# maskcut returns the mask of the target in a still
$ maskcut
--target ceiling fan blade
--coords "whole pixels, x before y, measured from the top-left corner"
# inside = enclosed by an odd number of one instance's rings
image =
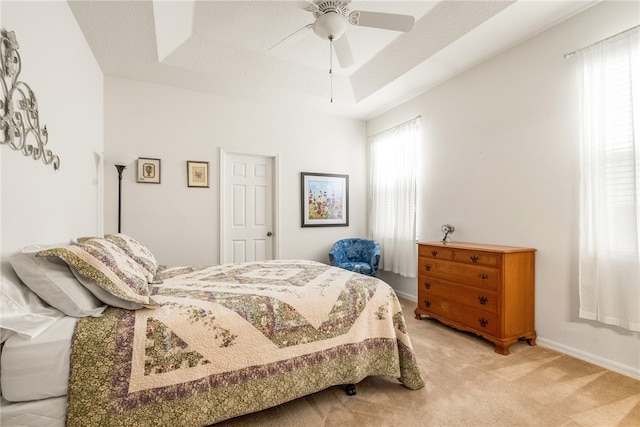
[[[333,45],[339,62],[342,68],[346,68],[354,64],[354,59],[352,53],[346,34],[343,34],[341,37],[333,41]]]
[[[303,38],[310,33],[306,31],[312,28],[313,24],[309,24],[302,27],[283,39],[278,42],[269,48],[268,51],[270,51],[275,48],[281,49],[286,48],[292,46]]]
[[[303,9],[310,12],[314,12],[320,8],[316,5],[316,4],[311,1],[299,0],[300,1],[295,1],[294,3],[298,8]]]
[[[397,31],[407,32],[411,31],[415,22],[415,18],[410,15],[404,15],[387,13],[358,11],[354,11],[349,14],[349,22],[354,25],[392,30]]]

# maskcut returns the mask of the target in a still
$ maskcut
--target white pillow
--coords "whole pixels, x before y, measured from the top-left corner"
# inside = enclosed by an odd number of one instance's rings
[[[22,283],[11,267],[8,262],[1,262],[1,269],[0,296],[0,328],[8,329],[17,333],[24,337],[32,338],[35,337],[50,326],[58,319],[65,315],[58,310],[45,304],[40,298]]]
[[[0,343],[2,343],[6,341],[9,337],[15,334],[15,332],[14,331],[2,328],[0,328]]]
[[[36,257],[36,252],[29,251],[28,253],[16,253],[10,257],[10,264],[24,284],[46,302],[69,316],[76,317],[84,317],[88,316],[99,317],[106,307],[103,303],[99,300],[77,280],[66,263],[55,257]]]

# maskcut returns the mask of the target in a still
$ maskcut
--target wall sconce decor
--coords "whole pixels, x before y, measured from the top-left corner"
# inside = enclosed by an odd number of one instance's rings
[[[138,158],[137,165],[137,183],[151,183],[160,184],[161,178],[160,159],[152,158]]]
[[[0,144],[7,145],[13,150],[20,151],[26,156],[30,156],[35,160],[41,159],[47,165],[53,165],[55,171],[60,167],[60,158],[50,150],[45,148],[48,141],[48,132],[46,126],[40,127],[40,123],[37,99],[35,94],[28,84],[18,80],[21,70],[21,59],[18,51],[19,47],[15,33],[3,29],[1,33],[0,54],[0,71],[3,93],[3,98],[0,102]]]

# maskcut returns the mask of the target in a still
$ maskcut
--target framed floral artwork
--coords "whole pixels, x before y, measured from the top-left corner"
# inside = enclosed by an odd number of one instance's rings
[[[194,187],[209,188],[209,162],[197,161],[187,161],[187,183],[188,187]]]
[[[335,226],[348,226],[349,196],[349,175],[301,172],[301,195],[302,227]]]

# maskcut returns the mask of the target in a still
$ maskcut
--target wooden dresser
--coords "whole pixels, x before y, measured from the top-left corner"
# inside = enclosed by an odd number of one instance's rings
[[[526,338],[530,345],[535,345],[536,333],[534,327],[535,249],[515,247],[467,243],[456,243],[429,242],[419,243],[418,276],[418,306],[415,310],[415,317],[420,320],[424,314],[460,330],[469,331],[481,336],[495,344],[495,352],[504,355],[509,354],[509,347],[521,338]]]

